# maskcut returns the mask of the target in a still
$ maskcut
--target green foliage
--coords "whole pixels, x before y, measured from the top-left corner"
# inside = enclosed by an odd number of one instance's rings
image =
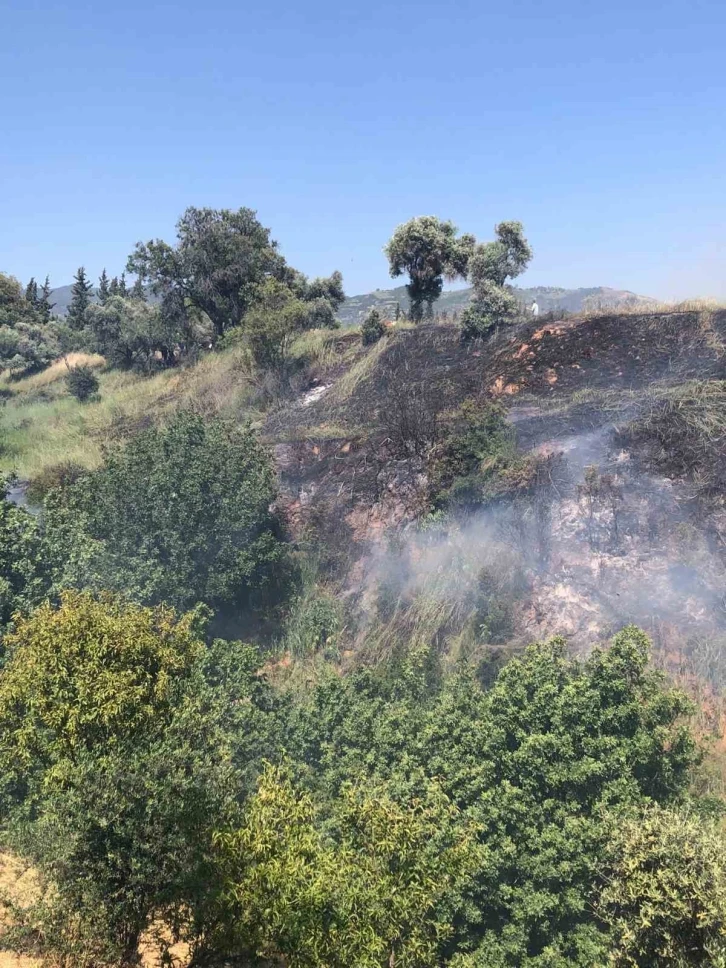
[[[370,345],[378,341],[387,332],[380,313],[377,309],[373,308],[367,314],[361,327],[361,338],[364,345]]]
[[[514,221],[499,223],[495,228],[497,241],[475,245],[468,262],[468,277],[472,283],[474,291],[472,304],[462,314],[462,334],[464,338],[474,338],[485,335],[497,326],[512,322],[518,315],[518,302],[506,282],[524,272],[532,256],[532,252],[524,236],[522,223]]]
[[[240,830],[217,836],[217,843],[225,858],[227,915],[237,951],[288,964],[292,968],[386,968],[392,964],[404,968],[435,968],[439,963],[438,953],[442,941],[451,930],[436,910],[443,896],[471,865],[477,851],[466,823],[456,824],[456,810],[433,788],[426,799],[401,806],[385,795],[347,787],[333,807],[334,840],[324,837],[317,824],[311,797],[295,790],[286,772],[269,766],[261,777],[257,793],[248,804]]]
[[[91,306],[86,313],[87,325],[94,338],[96,350],[103,354],[111,365],[119,368],[146,371],[174,364],[178,358],[184,355],[201,342],[210,340],[210,329],[198,323],[198,318],[190,312],[180,315],[171,315],[162,307],[150,305],[138,298],[123,298],[117,295],[110,295],[104,304]]]
[[[298,600],[291,612],[288,621],[288,631],[284,645],[294,656],[303,657],[322,651],[329,658],[338,658],[338,637],[343,627],[342,607],[337,599],[331,594],[314,589]]]
[[[143,603],[169,602],[182,609],[202,601],[239,619],[248,610],[265,612],[286,595],[291,578],[289,559],[276,516],[269,510],[276,494],[274,474],[268,456],[251,431],[238,428],[219,419],[206,420],[194,412],[180,412],[165,430],[150,429],[137,435],[125,446],[109,450],[103,466],[70,486],[47,496],[45,518],[47,554],[54,565],[56,587],[72,586],[123,591]]]
[[[74,276],[71,299],[66,318],[68,326],[73,330],[83,330],[86,324],[86,312],[92,301],[93,285],[86,275],[85,268],[81,265]]]
[[[429,314],[433,312],[433,304],[442,292],[444,278],[453,279],[465,277],[469,258],[475,244],[474,236],[466,235],[457,238],[457,227],[452,223],[433,216],[419,216],[397,227],[385,249],[392,278],[407,273],[410,279],[407,289],[410,300],[410,318],[416,323],[423,318],[425,305]]]
[[[591,911],[591,896],[600,860],[610,835],[609,810],[649,799],[666,804],[684,792],[697,751],[681,717],[692,708],[682,694],[666,688],[660,676],[647,669],[647,639],[633,628],[618,635],[607,652],[596,651],[584,664],[566,659],[562,641],[534,646],[504,667],[490,692],[485,694],[467,674],[440,680],[425,652],[400,661],[395,658],[376,673],[360,671],[344,680],[328,679],[301,705],[294,718],[288,747],[305,767],[302,773],[315,788],[335,798],[347,782],[385,782],[389,795],[401,799],[420,794],[427,779],[435,777],[458,808],[476,821],[486,860],[449,903],[459,912],[454,921],[457,931],[445,951],[478,947],[482,954],[471,964],[512,966],[585,965],[602,964],[608,937]]]
[[[149,280],[153,292],[160,295],[167,311],[188,301],[211,320],[216,336],[221,337],[227,329],[238,325],[253,302],[255,289],[269,278],[284,279],[285,263],[267,229],[262,226],[251,209],[243,208],[236,211],[204,209],[189,207],[177,223],[177,245],[173,247],[161,240],[139,243],[128,261],[128,270],[137,274],[143,282]]]
[[[89,593],[66,592],[59,608],[43,603],[28,617],[20,619],[15,630],[6,636],[5,643],[9,658],[0,678],[0,762],[5,785],[12,777],[17,788],[24,788],[30,775],[39,772],[46,786],[51,780],[62,784],[80,750],[106,749],[135,738],[160,716],[168,715],[177,699],[176,684],[200,657],[203,648],[198,638],[198,617],[192,612],[179,619],[169,608],[147,609],[131,606],[107,595],[95,600]]]
[[[255,305],[245,316],[245,328],[246,340],[255,361],[262,369],[273,371],[282,379],[287,376],[291,362],[291,348],[296,338],[301,332],[327,324],[335,326],[334,317],[322,313],[319,298],[309,301],[297,295],[289,285],[275,280],[269,280],[259,289]]]
[[[497,404],[478,405],[470,400],[464,403],[453,416],[451,423],[431,458],[430,473],[433,506],[474,506],[484,502],[493,482],[510,464],[514,455],[514,443],[511,429],[506,420],[505,411]]]
[[[82,403],[86,402],[92,398],[97,394],[99,387],[99,381],[94,369],[86,364],[81,364],[69,368],[65,378],[67,387],[70,394],[77,400]]]
[[[45,952],[70,964],[137,964],[139,935],[158,918],[199,946],[212,920],[216,881],[211,852],[212,831],[234,823],[238,816],[237,798],[250,788],[262,757],[271,753],[274,702],[258,673],[256,652],[237,643],[216,642],[207,650],[197,635],[202,631],[199,614],[175,615],[169,608],[141,609],[106,595],[98,601],[86,594],[67,594],[57,610],[46,604],[20,625],[10,641],[10,660],[0,679],[0,711],[5,789],[12,806],[7,832],[10,846],[36,867],[46,888],[45,898],[28,913],[29,924],[45,939]]]
[[[106,269],[104,268],[99,279],[98,294],[98,299],[101,306],[105,305],[111,295],[110,290],[110,283],[107,274]]]
[[[653,807],[640,816],[625,819],[614,828],[605,883],[597,905],[598,914],[611,929],[613,941],[610,963],[617,966],[641,966],[650,968],[686,968],[690,966],[726,966],[726,864],[723,832],[710,821],[692,813],[665,810]]]
[[[39,296],[37,288],[30,287],[30,300],[18,281],[12,277],[0,273],[0,368],[9,369],[15,376],[41,369],[57,357],[60,351],[59,332],[56,326],[49,323],[51,306],[48,300],[48,279]]]
[[[0,501],[0,632],[7,628],[15,612],[26,612],[40,602],[48,591],[50,577],[43,555],[41,534],[38,521],[25,510],[12,504],[3,497]]]

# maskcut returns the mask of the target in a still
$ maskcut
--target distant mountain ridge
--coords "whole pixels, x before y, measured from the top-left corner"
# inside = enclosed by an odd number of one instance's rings
[[[555,287],[542,287],[520,288],[514,287],[515,294],[522,304],[529,305],[536,300],[541,312],[560,310],[576,313],[587,309],[641,305],[645,307],[656,304],[657,300],[625,290],[619,290],[606,287],[597,287],[570,289]],[[387,290],[376,290],[370,293],[349,297],[337,313],[343,324],[353,325],[361,321],[370,309],[377,308],[385,317],[392,318],[395,314],[397,304],[405,314],[409,304],[405,286]],[[472,288],[444,292],[435,304],[435,311],[440,314],[461,312],[472,300]]]
[[[555,287],[536,287],[519,289],[515,287],[515,293],[523,304],[529,305],[536,299],[542,313],[552,310],[563,310],[576,313],[589,308],[656,305],[656,300],[625,290],[600,287],[570,289]],[[354,325],[360,322],[371,308],[377,308],[386,318],[393,318],[398,304],[404,313],[408,310],[409,302],[405,285],[391,289],[375,291],[346,298],[339,310],[338,317],[344,325]],[[436,313],[460,313],[470,303],[472,290],[468,288],[444,292],[435,305]],[[51,300],[54,304],[54,313],[65,317],[71,300],[72,286],[68,285],[51,290]],[[94,289],[92,296],[95,302],[97,297]]]

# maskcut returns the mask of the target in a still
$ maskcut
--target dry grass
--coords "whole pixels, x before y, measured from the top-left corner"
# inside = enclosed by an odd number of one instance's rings
[[[341,403],[349,399],[355,391],[364,381],[370,377],[389,344],[390,337],[385,336],[369,348],[366,353],[357,360],[349,370],[342,375],[330,392],[330,401],[336,403]]]
[[[51,466],[64,462],[74,462],[86,467],[96,467],[101,460],[104,447],[142,427],[163,422],[179,407],[190,406],[209,412],[228,414],[236,419],[254,419],[259,416],[250,406],[254,385],[246,352],[235,346],[228,351],[205,356],[194,366],[162,372],[149,377],[121,371],[101,372],[99,400],[81,404],[68,394],[62,381],[56,380],[38,384],[37,375],[14,383],[12,394],[0,411],[0,471],[17,473],[21,478],[31,479]]]
[[[621,316],[642,316],[665,315],[684,313],[709,313],[726,307],[717,300],[698,298],[676,302],[664,302],[655,300],[651,303],[645,304],[624,304],[616,306],[606,305],[588,308],[574,314],[577,318],[591,318]]]
[[[23,392],[48,386],[64,378],[70,368],[83,365],[98,369],[105,365],[105,358],[98,354],[79,353],[67,353],[44,370],[19,381],[11,381],[7,372],[2,375],[2,386],[13,392]]]

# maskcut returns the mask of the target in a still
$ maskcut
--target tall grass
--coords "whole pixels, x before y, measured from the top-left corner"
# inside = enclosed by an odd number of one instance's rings
[[[203,357],[196,365],[147,376],[113,370],[100,374],[99,399],[81,405],[68,394],[64,382],[58,378],[39,380],[47,371],[14,383],[9,397],[0,411],[0,470],[31,479],[49,467],[62,462],[73,462],[89,468],[99,465],[105,446],[145,426],[163,422],[179,407],[193,406],[207,412],[217,412],[254,419],[258,415],[248,406],[253,386],[245,350],[235,347],[227,351]]]

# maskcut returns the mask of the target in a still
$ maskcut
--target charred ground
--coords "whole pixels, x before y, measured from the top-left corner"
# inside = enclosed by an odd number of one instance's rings
[[[321,560],[356,617],[351,626],[359,630],[370,620],[381,583],[394,578],[399,602],[459,596],[460,618],[452,618],[443,634],[471,619],[471,586],[506,577],[509,619],[490,639],[518,641],[560,632],[586,647],[631,620],[647,626],[671,663],[692,652],[703,637],[723,634],[726,520],[722,498],[726,461],[725,310],[695,310],[680,312],[591,316],[530,322],[481,342],[463,343],[455,327],[434,325],[392,331],[370,350],[357,346],[349,334],[334,340],[335,353],[295,400],[267,417],[263,431],[277,458],[285,510],[298,540],[314,534]],[[502,407],[518,453],[485,503],[451,510],[446,524],[431,538],[436,457],[466,403],[473,408]],[[468,577],[448,587],[441,589],[441,574],[458,574],[463,569]],[[440,584],[432,591],[432,574]]]

